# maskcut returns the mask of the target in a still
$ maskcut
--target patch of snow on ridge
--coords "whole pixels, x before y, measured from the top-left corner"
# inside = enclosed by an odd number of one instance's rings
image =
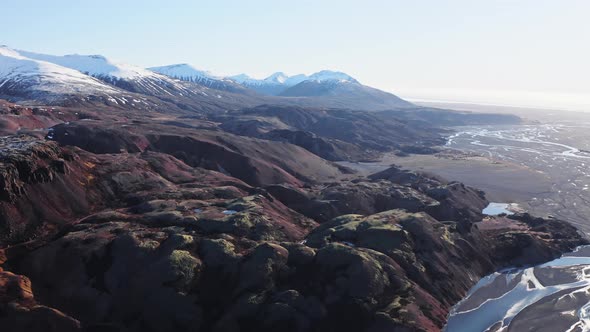
[[[264,79],[264,81],[272,83],[281,84],[285,84],[285,83],[289,78],[287,75],[282,72],[277,72]]]
[[[198,69],[193,66],[189,64],[176,64],[174,65],[152,67],[148,68],[148,70],[171,77],[180,79],[187,78],[207,78],[219,80],[224,79],[214,75],[208,71]]]
[[[260,82],[260,80],[255,79],[245,74],[238,74],[240,75],[236,75],[228,77],[230,79],[238,83],[242,84],[247,83],[251,83]]]
[[[11,57],[16,58],[25,58],[22,56],[16,51],[12,49],[5,45],[1,45],[3,46],[0,46],[0,55],[3,56]]]

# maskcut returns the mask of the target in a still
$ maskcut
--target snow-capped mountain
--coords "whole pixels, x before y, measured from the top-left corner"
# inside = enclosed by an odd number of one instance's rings
[[[19,50],[20,54],[29,58],[49,62],[80,71],[92,76],[109,76],[122,79],[134,79],[149,76],[156,76],[147,70],[142,68],[113,61],[101,55],[85,55],[73,54],[61,56],[43,54]]]
[[[211,73],[207,71],[198,69],[193,66],[189,64],[175,64],[172,65],[153,67],[148,68],[148,70],[165,75],[171,77],[187,81],[198,81],[210,79],[222,79],[217,77],[216,77]]]
[[[253,78],[245,74],[241,74],[228,77],[228,78],[245,87],[264,95],[278,95],[287,88],[296,84],[306,79],[307,75],[301,75],[289,76],[282,72],[277,72],[263,79],[259,79]]]
[[[372,110],[384,110],[413,105],[389,93],[363,85],[351,76],[341,72],[324,70],[310,75],[301,74],[290,76],[282,72],[275,73],[263,79],[256,79],[243,74],[230,77],[220,77],[186,64],[157,67],[147,69],[111,60],[101,55],[71,55],[57,56],[17,50],[2,46],[0,50],[0,98],[21,102],[63,104],[97,103],[128,108],[170,107],[186,110],[203,110],[214,112],[265,104],[283,104],[316,107],[345,108]]]
[[[325,70],[320,71],[309,76],[303,81],[332,82],[334,81],[342,83],[346,82],[358,83],[358,81],[346,73],[335,71]]]
[[[0,49],[0,98],[15,102],[31,104],[74,105],[87,104],[139,109],[162,107],[202,110],[212,111],[234,109],[257,103],[257,98],[254,93],[231,81],[227,80],[228,85],[234,86],[234,90],[246,91],[247,93],[235,93],[228,91],[215,90],[200,84],[182,81],[139,67],[109,60],[105,57],[96,55],[74,55],[58,56],[15,50],[3,45]]]
[[[289,77],[285,74],[282,72],[276,72],[265,79],[265,82],[277,84],[285,84]]]
[[[309,75],[301,74],[290,76],[282,72],[277,72],[263,79],[257,79],[244,74],[227,77],[245,87],[254,90],[260,94],[279,97],[290,97],[273,101],[275,102],[309,106],[314,106],[338,108],[347,108],[381,110],[393,109],[401,107],[412,107],[412,104],[390,93],[373,88],[362,84],[352,76],[340,71],[323,70]]]
[[[289,76],[282,72],[276,72],[263,79],[256,79],[244,74],[227,77],[238,83],[250,85],[264,85],[273,84],[282,85],[288,87],[293,86],[307,80],[324,81],[348,81],[357,82],[354,78],[349,75],[342,72],[325,70],[309,75],[301,74]]]
[[[412,104],[390,93],[364,85],[349,75],[342,72],[324,70],[313,74],[309,76],[304,80],[283,90],[278,96],[285,97],[303,97],[318,103],[326,103],[335,107],[365,109],[363,108],[378,109],[393,109],[401,107],[412,107]]]
[[[241,74],[233,76],[227,78],[241,85],[246,88],[253,90],[260,94],[265,95],[277,95],[281,92],[287,87],[294,85],[288,83],[289,77],[281,72],[277,72],[264,79],[259,79],[253,78],[245,74]]]
[[[24,51],[17,51],[22,55],[28,58],[52,63],[57,65],[76,70],[115,86],[128,91],[150,95],[172,95],[186,93],[190,92],[183,84],[168,77],[143,68],[111,60],[101,55],[82,55],[74,54],[61,56],[42,54]]]
[[[177,64],[168,66],[150,67],[148,70],[176,79],[189,82],[196,83],[209,88],[233,92],[245,92],[243,87],[232,80],[225,78],[216,76],[209,72],[195,68],[195,67],[189,64]]]
[[[346,82],[358,82],[353,78],[345,73],[334,71],[324,70],[308,76],[304,74],[289,76],[282,72],[277,72],[263,79],[256,79],[244,74],[227,77],[230,79],[246,87],[254,90],[262,94],[269,95],[279,95],[287,89],[300,83],[306,81],[329,82],[333,81]]]
[[[292,86],[301,82],[309,78],[306,75],[302,74],[291,76],[289,76],[282,72],[276,72],[271,75],[263,80],[259,80],[260,84],[274,84],[286,86]],[[253,79],[249,80],[257,81]]]
[[[45,61],[28,57],[21,52],[5,46],[0,46],[0,95],[11,96],[21,99],[32,99],[51,100],[57,96],[72,95],[94,95],[98,96],[119,95],[121,91],[81,72]]]

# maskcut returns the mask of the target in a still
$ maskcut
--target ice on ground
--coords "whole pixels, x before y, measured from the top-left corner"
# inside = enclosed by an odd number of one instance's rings
[[[511,204],[507,203],[499,203],[491,202],[487,207],[482,210],[483,215],[496,216],[501,214],[505,214],[510,215],[515,214],[509,209],[511,208]]]

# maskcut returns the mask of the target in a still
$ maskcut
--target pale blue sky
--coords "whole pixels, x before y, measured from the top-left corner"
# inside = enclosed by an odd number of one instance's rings
[[[463,0],[351,1],[343,0],[289,1],[271,0],[163,1],[103,0],[99,1],[33,0],[1,0],[3,25],[0,43],[16,48],[55,54],[98,54],[142,66],[152,66],[186,62],[218,74],[235,74],[243,72],[260,77],[279,70],[289,74],[309,73],[323,69],[342,70],[358,78],[361,82],[411,98],[468,101],[517,105],[590,109],[590,1],[584,0]]]

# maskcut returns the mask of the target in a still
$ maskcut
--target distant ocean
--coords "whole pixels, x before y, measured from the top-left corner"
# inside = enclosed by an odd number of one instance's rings
[[[590,112],[590,92],[586,93],[560,93],[529,91],[502,91],[470,90],[444,89],[403,90],[392,91],[399,96],[412,102],[465,104],[472,104],[490,106],[517,107],[528,108],[560,110]]]

